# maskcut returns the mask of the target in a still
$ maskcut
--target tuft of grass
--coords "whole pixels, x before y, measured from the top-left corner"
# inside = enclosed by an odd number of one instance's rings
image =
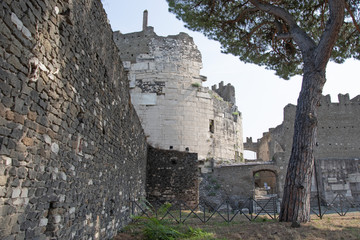
[[[225,100],[216,93],[210,90],[208,91],[210,92],[208,92],[211,96],[219,101],[223,101]]]
[[[194,83],[192,83],[191,86],[193,87],[197,87],[197,88],[201,87],[201,84],[196,82]]]
[[[291,223],[279,222],[270,218],[266,215],[257,216],[256,220],[251,222],[244,216],[239,216],[230,223],[225,222],[221,216],[215,214],[211,220],[205,224],[200,221],[195,215],[191,215],[185,224],[178,224],[171,221],[170,218],[166,221],[162,220],[151,220],[143,218],[138,222],[133,224],[134,227],[123,228],[123,234],[135,238],[124,238],[127,239],[163,239],[180,240],[182,239],[195,240],[257,239],[288,239],[290,235],[292,239],[302,239],[306,240],[319,239],[339,240],[340,239],[360,239],[360,226],[359,228],[360,213],[356,212],[350,212],[345,216],[340,216],[336,214],[332,214],[326,215],[322,220],[313,214],[310,222],[302,224],[301,228],[291,228]],[[144,227],[150,224],[143,224],[147,221],[155,221],[156,231],[168,233],[165,235],[152,235],[149,237],[144,237]],[[114,238],[114,240],[124,239],[122,234],[119,238]],[[210,212],[206,212],[206,218],[212,214]],[[166,209],[170,205],[162,208]]]
[[[269,218],[266,216],[258,216],[257,218],[252,221],[255,222],[278,222],[276,221],[278,220]]]
[[[174,228],[170,226],[164,221],[159,220],[155,217],[150,217],[152,218],[148,218],[144,223],[144,226],[143,233],[146,239],[151,240],[172,240],[180,238],[184,236],[184,234],[183,234]]]
[[[214,185],[214,190],[216,190],[220,189],[221,185],[217,183]]]
[[[189,227],[185,237],[182,239],[195,240],[201,240],[215,239],[215,237],[214,233],[207,232],[200,228],[195,228]]]

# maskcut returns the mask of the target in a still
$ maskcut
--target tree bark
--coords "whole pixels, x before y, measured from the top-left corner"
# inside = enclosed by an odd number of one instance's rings
[[[305,66],[302,87],[298,100],[295,119],[293,143],[291,154],[288,167],[283,197],[279,219],[281,221],[302,222],[306,222],[310,220],[310,200],[311,180],[314,162],[313,149],[316,143],[317,110],[322,94],[322,90],[326,80],[325,75],[325,69],[318,72],[312,63],[311,66]]]
[[[315,46],[300,34],[299,35],[293,34],[295,36],[294,40],[298,42],[304,42],[304,45],[299,44],[302,51],[304,65],[303,69],[304,73],[301,91],[298,99],[295,119],[294,130],[293,143],[287,171],[279,220],[289,222],[298,223],[310,221],[310,203],[311,181],[313,171],[314,161],[313,150],[316,143],[317,119],[317,108],[320,103],[323,87],[326,81],[325,70],[337,38],[344,19],[345,0],[328,0],[330,12],[326,27],[320,39],[319,43]]]

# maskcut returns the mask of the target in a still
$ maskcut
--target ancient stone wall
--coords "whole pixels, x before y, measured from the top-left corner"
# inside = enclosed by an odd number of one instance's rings
[[[145,197],[145,174],[147,146],[140,122],[130,102],[128,82],[118,55],[118,50],[112,39],[112,32],[100,1],[96,0],[63,1],[49,0],[26,0],[17,1],[5,0],[0,2],[0,146],[0,239],[109,239],[130,220],[129,204],[128,200]]]
[[[230,84],[228,84],[224,86],[224,82],[223,81],[219,83],[219,85],[218,89],[216,85],[213,85],[212,87],[212,91],[216,92],[220,96],[226,101],[232,103],[232,104],[236,104],[235,91],[235,87]]]
[[[360,135],[360,102],[360,96],[350,99],[348,94],[344,95],[338,94],[339,103],[331,102],[330,96],[323,96],[321,100],[321,105],[318,109],[318,118],[317,145],[314,150],[315,161],[321,162],[318,175],[323,185],[321,186],[322,194],[328,201],[335,192],[341,192],[352,198],[357,199],[359,189],[358,185],[360,181],[358,177],[353,177],[347,174],[352,174],[359,173],[360,167],[356,165],[360,156],[360,143],[358,139]],[[296,106],[289,104],[284,109],[284,118],[283,123],[275,128],[271,129],[260,139],[255,143],[249,140],[245,145],[245,149],[256,150],[259,161],[271,162],[280,169],[278,176],[281,187],[285,179],[287,167],[291,152]],[[349,184],[344,184],[340,188],[341,181],[348,182],[348,178],[352,179],[352,189]],[[313,180],[312,192],[316,192],[315,180]],[[282,186],[277,193],[282,197]],[[333,179],[328,183],[328,178]],[[333,190],[332,184],[336,185]],[[327,163],[332,164],[327,167]]]
[[[142,122],[149,144],[160,149],[170,149],[198,153],[199,159],[210,162],[210,159],[215,159],[215,163],[230,162],[240,162],[243,153],[242,134],[242,126],[241,115],[233,103],[226,101],[215,92],[201,86],[206,77],[199,75],[202,65],[200,53],[190,36],[184,33],[165,37],[157,36],[152,27],[146,27],[142,32],[123,34],[119,32],[114,32],[114,39],[120,51],[120,55],[129,73],[131,92],[131,99]],[[227,85],[225,89],[233,89],[232,85]],[[219,88],[225,91],[223,86]]]
[[[159,202],[163,203],[168,202],[184,202],[189,207],[193,208],[197,206],[199,202],[199,173],[198,158],[196,153],[183,152],[172,150],[161,150],[150,147],[148,152],[147,173],[146,186],[147,184],[147,201],[154,203]]]
[[[277,190],[280,186],[280,182],[277,177],[280,173],[280,168],[270,163],[248,163],[246,164],[237,164],[220,166],[214,168],[213,177],[217,180],[221,187],[221,190],[225,192],[224,197],[235,197],[239,199],[254,197],[255,184],[254,179],[254,174],[260,171],[271,171],[276,175],[275,186]]]
[[[343,95],[339,94],[339,103],[331,103],[329,95],[322,98],[321,105],[318,109],[318,120],[317,145],[314,150],[315,157],[319,159],[326,158],[357,158],[360,154],[360,145],[357,139],[360,134],[360,118],[356,117],[360,115],[360,95],[350,100],[349,94]],[[257,154],[262,161],[271,161],[275,154],[281,152],[286,152],[289,157],[292,145],[293,126],[295,119],[296,106],[289,104],[284,109],[284,120],[282,124],[264,134],[263,138],[259,139],[257,143]],[[254,143],[247,143],[248,146]]]
[[[347,197],[350,201],[360,202],[360,162],[359,158],[355,159],[339,159],[334,158],[330,159],[318,159],[316,162],[318,171],[317,174],[318,179],[320,188],[320,192],[323,199],[330,203],[339,193]],[[316,192],[316,186],[313,186],[313,191],[315,195]]]
[[[332,103],[329,95],[322,98],[321,105],[319,108],[317,146],[314,153],[317,159],[330,158],[360,158],[360,143],[359,139],[360,133],[360,95],[350,100],[348,93],[344,95],[339,94],[338,99],[339,103]]]

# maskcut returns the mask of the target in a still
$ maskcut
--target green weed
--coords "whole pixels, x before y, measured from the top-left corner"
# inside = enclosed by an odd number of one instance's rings
[[[183,239],[194,240],[198,240],[207,239],[205,240],[211,239],[215,239],[215,237],[213,233],[210,233],[203,230],[199,228],[194,228],[190,227],[189,226],[188,231]]]
[[[197,83],[192,83],[191,86],[199,88],[200,86],[201,88],[201,84],[196,82]]]

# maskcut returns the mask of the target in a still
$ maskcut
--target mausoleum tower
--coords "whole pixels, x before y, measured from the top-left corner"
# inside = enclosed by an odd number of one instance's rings
[[[114,33],[114,40],[120,51],[120,56],[128,73],[130,86],[131,100],[142,122],[149,144],[156,148],[177,150],[198,153],[199,160],[208,161],[213,160],[217,164],[226,162],[231,163],[241,161],[243,152],[242,133],[242,120],[234,101],[228,101],[216,92],[216,86],[213,91],[201,86],[206,81],[206,77],[199,75],[202,64],[201,54],[191,37],[185,33],[164,37],[158,36],[152,27],[147,27],[147,11],[144,11],[143,30],[138,32],[123,34],[118,31]],[[218,90],[224,86],[222,82]]]

